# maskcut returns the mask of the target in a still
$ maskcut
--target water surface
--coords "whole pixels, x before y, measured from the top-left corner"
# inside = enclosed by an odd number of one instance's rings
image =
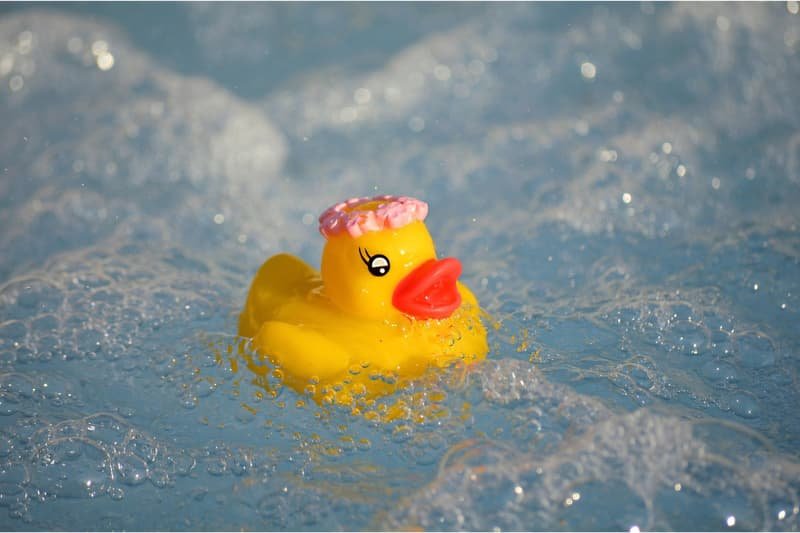
[[[800,333],[800,215],[800,14],[794,1],[763,4],[109,4],[3,5],[0,9],[0,520],[1,529],[335,530],[380,529],[797,530],[800,507]],[[492,330],[488,361],[421,381],[384,401],[408,405],[409,419],[377,424],[343,410],[321,410],[290,389],[273,397],[225,362],[248,286],[257,267],[271,254],[287,250],[317,265],[322,243],[314,222],[322,210],[345,197],[376,194],[410,194],[430,202],[428,225],[441,253],[461,258],[466,282],[501,327]]]

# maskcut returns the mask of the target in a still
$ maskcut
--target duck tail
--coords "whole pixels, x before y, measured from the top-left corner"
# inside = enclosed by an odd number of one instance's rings
[[[265,322],[275,318],[280,307],[289,299],[306,293],[315,287],[321,285],[321,280],[318,272],[298,257],[288,254],[279,254],[268,259],[260,268],[251,285],[245,306],[239,318],[238,333],[241,337],[254,337]]]

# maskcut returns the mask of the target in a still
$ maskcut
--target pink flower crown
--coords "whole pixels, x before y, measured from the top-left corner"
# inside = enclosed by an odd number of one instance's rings
[[[402,196],[382,195],[384,196],[352,198],[328,208],[319,216],[319,230],[322,235],[327,238],[346,232],[352,237],[356,238],[370,231],[378,231],[388,228],[399,228],[415,221],[424,221],[428,212],[428,204],[415,198]]]

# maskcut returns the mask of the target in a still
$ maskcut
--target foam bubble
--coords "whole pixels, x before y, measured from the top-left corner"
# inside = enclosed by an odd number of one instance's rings
[[[742,504],[737,514],[751,527],[759,528],[774,521],[760,522],[760,494],[780,495],[793,475],[781,472],[780,463],[794,472],[798,466],[782,456],[771,456],[771,466],[765,469],[759,455],[765,453],[758,440],[750,454],[716,447],[716,439],[727,437],[718,433],[696,433],[693,422],[657,414],[644,408],[629,414],[592,416],[591,431],[581,432],[582,421],[575,422],[577,432],[550,453],[521,451],[510,440],[490,441],[459,456],[454,456],[442,465],[435,480],[391,514],[388,523],[392,527],[406,527],[413,523],[424,528],[460,527],[466,529],[513,528],[521,523],[537,523],[548,529],[566,523],[589,528],[594,525],[612,523],[629,528],[635,523],[648,528],[680,527],[682,517],[672,513],[675,498],[712,498],[712,509],[731,509]],[[570,393],[568,389],[551,385],[522,363],[498,362],[487,377],[484,390],[493,397],[503,388],[510,387],[516,400],[526,399],[539,406],[539,413],[552,416],[568,405],[579,412],[603,410],[598,404]],[[582,510],[594,499],[605,502],[609,493],[626,497],[612,499],[620,505],[611,506],[606,520]],[[716,524],[717,514],[702,511],[708,506],[698,503],[693,523]],[[519,385],[520,378],[531,381],[525,388]],[[749,430],[731,428],[747,436]],[[683,489],[676,493],[676,480]],[[511,490],[519,485],[523,491]]]

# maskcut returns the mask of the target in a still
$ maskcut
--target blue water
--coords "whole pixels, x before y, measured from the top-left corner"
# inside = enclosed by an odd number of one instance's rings
[[[800,18],[797,1],[762,4],[73,4],[0,6],[0,529],[337,530],[380,529],[800,530],[800,97]],[[375,424],[343,410],[322,410],[290,389],[270,395],[245,372],[232,372],[225,348],[235,343],[236,318],[255,270],[271,254],[288,250],[317,265],[322,243],[314,222],[321,210],[344,198],[375,193],[411,194],[430,202],[428,225],[441,253],[461,258],[466,282],[496,321],[487,362],[429,377],[384,400],[426,418]]]

